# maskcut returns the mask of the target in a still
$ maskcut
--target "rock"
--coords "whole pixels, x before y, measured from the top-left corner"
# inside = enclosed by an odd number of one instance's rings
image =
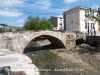
[[[82,72],[80,75],[84,75]]]
[[[76,46],[75,49],[79,50],[81,48],[78,46]]]
[[[86,44],[85,44],[80,44],[79,47],[81,48],[85,48],[90,46]]]
[[[33,64],[32,65],[32,61],[28,56],[19,54],[17,53],[10,52],[12,53],[9,52],[11,51],[6,51],[6,53],[4,49],[4,51],[2,50],[0,51],[5,54],[3,55],[5,56],[0,56],[0,67],[9,66],[10,66],[11,70],[11,72],[23,72],[27,75],[40,75],[37,67]]]
[[[65,65],[65,63],[62,64]]]
[[[89,60],[91,64],[93,61],[93,60]]]
[[[34,56],[34,54],[31,55]]]

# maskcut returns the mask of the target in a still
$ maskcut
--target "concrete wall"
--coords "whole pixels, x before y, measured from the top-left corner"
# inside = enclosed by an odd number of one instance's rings
[[[66,31],[80,31],[79,20],[79,10],[75,10],[77,11],[74,11],[70,13],[66,13]]]
[[[57,18],[58,30],[64,30],[63,18],[64,17],[59,17]],[[61,24],[63,25],[60,25]]]
[[[84,10],[80,10],[80,15],[79,13],[80,17],[79,19],[80,29],[81,32],[86,32],[88,30],[86,29],[85,28],[85,11]]]

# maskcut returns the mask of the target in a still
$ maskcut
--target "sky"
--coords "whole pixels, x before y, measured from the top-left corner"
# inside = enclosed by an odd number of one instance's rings
[[[21,27],[25,24],[24,23],[28,16],[32,15],[34,16],[38,16],[42,18],[44,17],[48,19],[52,16],[63,16],[63,12],[71,9],[78,6],[81,6],[90,8],[90,7],[95,9],[99,9],[98,8],[100,5],[100,0],[0,0],[0,25],[1,23],[6,24],[12,26]]]

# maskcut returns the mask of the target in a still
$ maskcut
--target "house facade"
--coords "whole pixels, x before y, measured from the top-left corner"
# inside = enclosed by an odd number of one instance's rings
[[[54,30],[64,30],[63,17],[59,17],[51,16],[52,17],[48,20],[54,25]]]
[[[64,30],[67,31],[75,31],[86,32],[84,33],[88,32],[88,29],[91,30],[95,29],[94,28],[94,26],[96,31],[100,31],[100,28],[97,22],[89,20],[90,19],[86,19],[85,15],[86,15],[90,14],[90,10],[91,9],[80,6],[77,6],[79,7],[76,7],[67,11],[66,10],[63,14],[64,20]],[[96,16],[98,11],[96,10],[95,9],[93,13],[92,11],[92,15]]]

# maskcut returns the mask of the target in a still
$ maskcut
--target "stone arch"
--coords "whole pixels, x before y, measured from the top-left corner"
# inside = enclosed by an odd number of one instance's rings
[[[48,39],[54,46],[58,47],[65,48],[65,47],[61,40],[53,36],[47,35],[41,35],[44,37]]]
[[[76,42],[76,45],[82,44],[87,42],[82,38],[81,38],[79,39],[78,39],[74,42]]]
[[[29,43],[33,40],[38,37],[43,37],[49,40],[54,47],[57,48],[65,48],[65,47],[62,41],[56,37],[49,35],[38,35],[34,37],[27,43],[27,44],[24,49],[26,48]],[[23,52],[24,52],[24,51],[23,50]]]
[[[71,32],[67,32],[53,31],[45,30],[47,31],[35,31],[31,30],[33,31],[25,31],[14,33],[8,33],[10,34],[6,33],[1,35],[2,38],[7,38],[5,39],[10,38],[11,41],[9,42],[11,43],[9,46],[9,44],[5,47],[9,47],[9,49],[13,50],[19,53],[23,53],[23,51],[29,42],[33,39],[37,37],[42,35],[50,40],[53,44],[53,45],[57,46],[61,46],[62,47],[63,46],[67,48],[70,44],[71,45],[75,46],[76,45],[75,42],[76,38],[76,34]],[[60,40],[58,41],[54,40],[56,39]],[[54,38],[49,38],[52,36]],[[63,44],[58,44],[61,42]],[[71,38],[68,37],[69,35],[70,37]],[[52,41],[53,40],[55,41]]]

